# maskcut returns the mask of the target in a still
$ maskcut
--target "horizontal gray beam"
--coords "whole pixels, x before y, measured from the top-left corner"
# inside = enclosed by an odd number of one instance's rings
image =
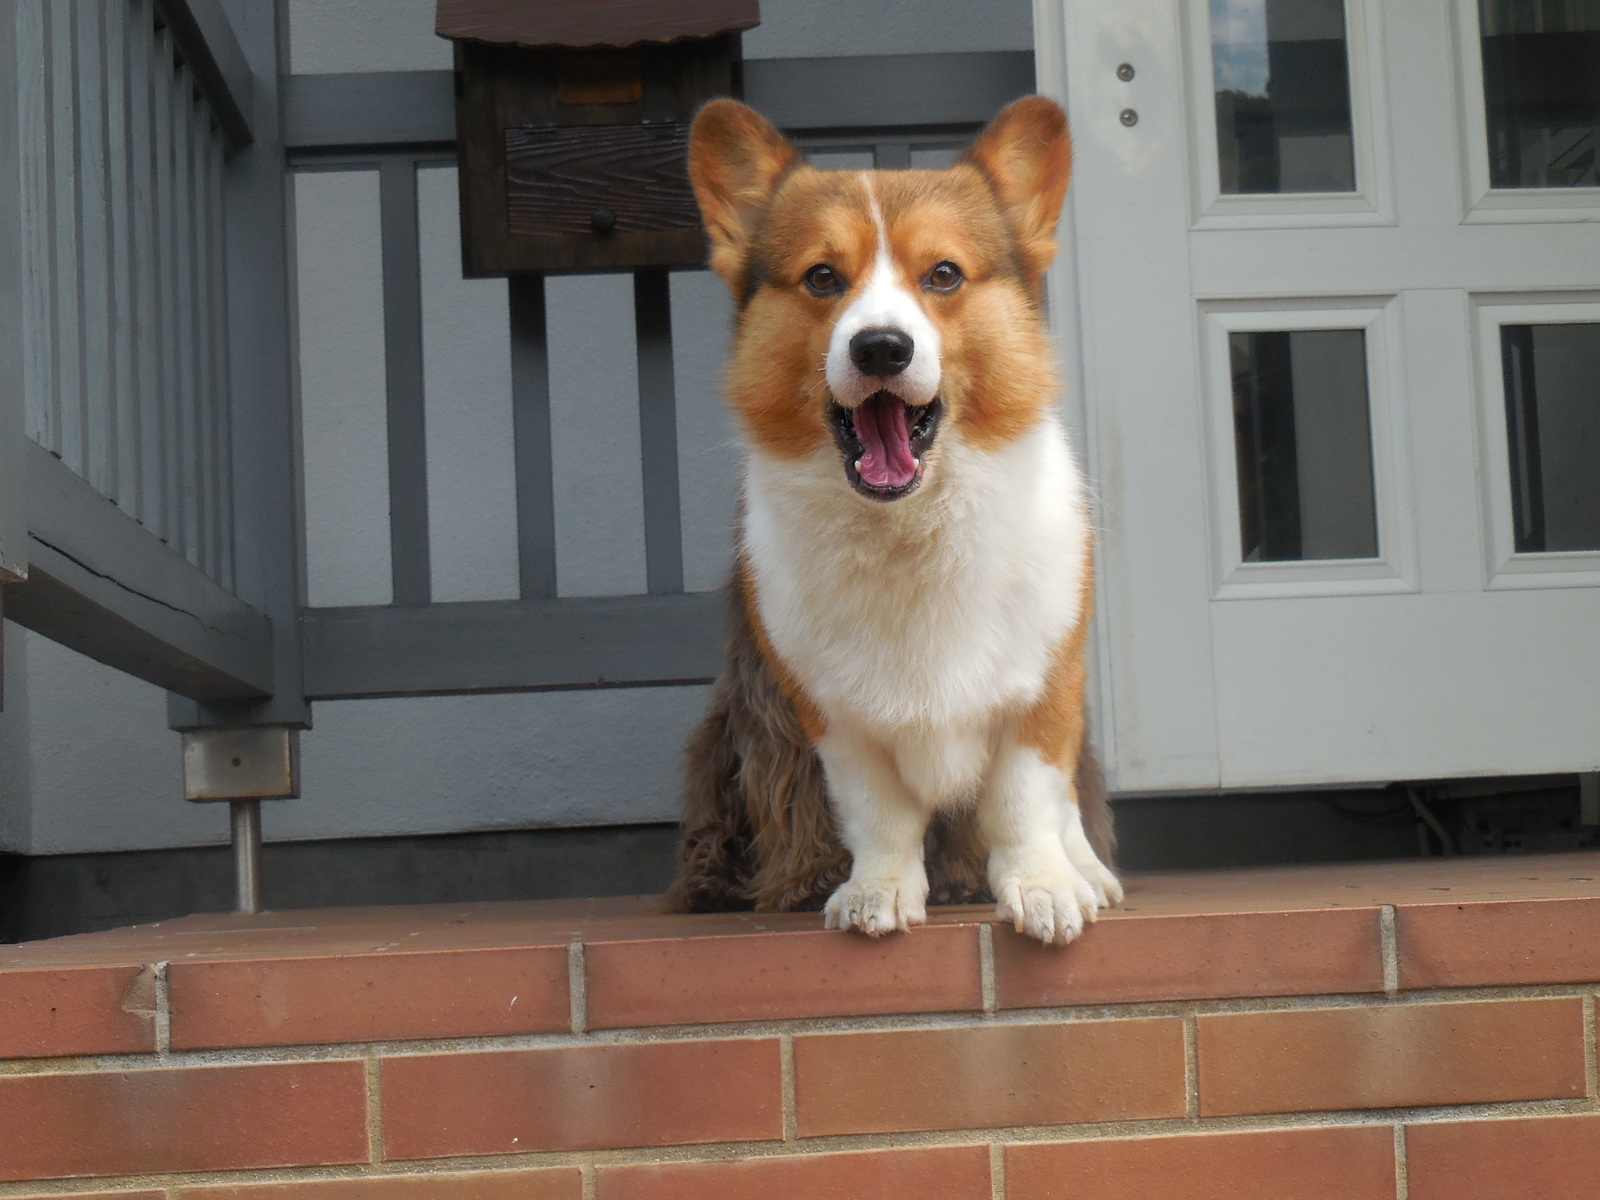
[[[743,64],[746,100],[784,129],[981,125],[1007,102],[1034,89],[1033,55],[1026,51],[987,51],[962,53],[748,60]],[[453,72],[446,71],[287,75],[283,82],[285,141],[290,153],[395,146],[453,146],[456,138]]]
[[[988,121],[1003,105],[1035,89],[1033,54],[1028,51],[988,51],[980,52],[787,59],[750,59],[744,63],[745,100],[779,127],[788,130],[861,127],[979,125]]]
[[[26,452],[30,568],[27,582],[6,587],[6,617],[103,663],[177,693],[203,700],[258,698],[270,695],[273,687],[272,628],[269,620],[236,598],[95,491],[41,446],[29,441]]]
[[[231,150],[237,150],[254,141],[254,77],[220,0],[153,0],[157,14],[171,32],[185,63],[189,66],[217,119]]]
[[[536,600],[440,603],[419,607],[322,608],[305,610],[302,620],[306,696],[311,700],[668,685],[708,682],[719,670],[719,635],[725,598],[717,593]]]
[[[282,101],[286,148],[291,152],[391,146],[454,146],[456,139],[453,73],[447,70],[337,74],[302,74],[282,77]]]

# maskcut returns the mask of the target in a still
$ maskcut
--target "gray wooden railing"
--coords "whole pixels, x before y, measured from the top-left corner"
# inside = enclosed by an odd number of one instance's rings
[[[509,295],[520,590],[519,600],[435,603],[430,596],[425,429],[422,419],[422,367],[413,328],[418,307],[415,183],[419,166],[454,159],[454,92],[449,71],[292,76],[284,82],[285,138],[297,170],[379,169],[384,288],[393,604],[377,606],[308,609],[302,614],[306,694],[311,699],[678,684],[708,680],[715,672],[721,601],[715,594],[684,594],[670,308],[665,271],[639,271],[634,276],[647,595],[557,599],[544,280],[532,274],[511,279]],[[1002,104],[1033,87],[1032,55],[1022,52],[748,61],[744,66],[747,99],[782,125],[805,151],[821,155],[851,154],[881,168],[910,167],[919,151],[961,146]]]
[[[169,688],[174,728],[305,723],[307,699],[681,683],[714,673],[718,600],[684,592],[669,294],[664,272],[635,275],[647,595],[587,599],[556,597],[549,384],[542,278],[514,278],[509,291],[520,599],[435,604],[430,589],[416,190],[418,165],[454,159],[454,96],[449,72],[282,76],[283,3],[234,5],[235,31],[217,0],[0,0],[0,267],[23,281],[20,298],[1,292],[0,369],[0,568],[27,579],[6,589],[8,615],[108,663]],[[298,524],[285,191],[291,170],[377,168],[381,195],[393,604],[357,608],[305,608]],[[910,166],[919,149],[956,146],[1033,80],[1030,54],[979,53],[747,62],[746,95],[814,153],[863,152],[879,167]]]
[[[239,226],[254,201],[276,199],[280,226],[283,159],[276,137],[277,28],[270,4],[252,28],[253,66],[217,0],[0,0],[0,293],[0,465],[0,563],[13,581],[5,592],[6,616],[196,702],[263,705],[278,692],[298,690],[298,657],[283,654],[294,616],[292,543],[254,536],[293,517],[292,494],[261,487],[256,458],[293,477],[286,325],[238,319],[239,301],[263,292],[285,306],[285,273],[273,272],[271,242],[249,263],[253,232]],[[240,446],[241,417],[254,444]],[[257,119],[257,100],[267,100],[265,125]]]
[[[26,433],[88,484],[226,588],[234,577],[234,539],[221,173],[226,149],[224,136],[168,26],[158,28],[151,0],[24,3],[17,10],[22,190]]]

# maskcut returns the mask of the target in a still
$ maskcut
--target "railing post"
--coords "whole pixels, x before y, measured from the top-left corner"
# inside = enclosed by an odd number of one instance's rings
[[[222,174],[225,227],[227,358],[235,563],[234,589],[238,597],[271,619],[274,633],[272,695],[269,699],[199,703],[175,694],[169,696],[169,726],[181,732],[261,726],[309,728],[310,712],[303,695],[299,631],[304,572],[295,481],[299,475],[291,346],[290,231],[292,222],[286,157],[279,122],[280,46],[286,44],[284,2],[232,6],[232,30],[251,77],[254,140],[229,159]]]
[[[671,328],[670,277],[665,269],[645,269],[634,272],[641,454],[648,593],[655,594],[677,593],[683,590],[682,538],[674,366]]]
[[[23,337],[22,175],[20,122],[21,82],[17,58],[17,0],[0,0],[0,584],[21,581],[27,574],[26,518],[23,483],[24,418]]]
[[[234,89],[250,98],[253,140],[231,156],[222,172],[225,236],[229,447],[233,484],[234,583],[238,595],[272,620],[274,635],[273,694],[268,700],[201,703],[169,694],[169,725],[184,734],[185,795],[191,801],[229,800],[239,912],[257,912],[261,905],[261,799],[298,797],[298,729],[310,727],[310,710],[304,697],[298,616],[304,600],[304,570],[297,494],[296,388],[292,365],[291,223],[287,161],[279,122],[280,48],[287,44],[285,3],[233,6],[233,29],[250,86]],[[220,5],[193,4],[194,13],[226,24]]]

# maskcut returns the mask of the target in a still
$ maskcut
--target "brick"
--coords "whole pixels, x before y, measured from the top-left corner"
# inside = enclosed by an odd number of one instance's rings
[[[1600,981],[1600,898],[1403,906],[1397,910],[1396,929],[1401,987],[1410,989]]]
[[[370,1177],[336,1180],[307,1180],[278,1183],[182,1187],[176,1194],[177,1200],[582,1200],[582,1173],[576,1168],[517,1171],[487,1171]]]
[[[991,1177],[988,1147],[973,1145],[724,1161],[659,1164],[600,1168],[596,1200],[747,1200],[751,1197],[771,1197],[786,1200],[905,1200],[973,1200],[990,1195]]]
[[[367,1160],[364,1071],[358,1062],[315,1062],[94,1073],[0,1077],[0,1129],[18,1132],[0,1140],[0,1180],[19,1180],[73,1176],[126,1175],[289,1166],[349,1164]]]
[[[1580,1116],[1413,1125],[1405,1130],[1410,1200],[1594,1200],[1600,1175],[1600,1116]]]
[[[1396,1185],[1393,1130],[1389,1125],[1214,1134],[1013,1145],[1006,1148],[1007,1197],[1014,1200],[1239,1200],[1394,1200]]]
[[[0,970],[0,1060],[26,1058],[100,1054],[151,1052],[155,1049],[155,978],[153,969],[136,964]]]
[[[1304,911],[1111,918],[1099,921],[1068,947],[1046,946],[999,925],[995,932],[996,995],[1000,1008],[1009,1008],[1185,999],[1381,992],[1384,988],[1378,908],[1330,909]]]
[[[169,970],[172,1045],[176,1049],[337,1043],[519,1034],[568,1030],[570,1025],[566,946],[173,963]]]
[[[70,1193],[54,1192],[44,1195],[21,1197],[17,1200],[169,1200],[166,1191],[118,1191],[116,1192],[95,1192],[91,1193],[75,1192]]]
[[[1182,1116],[1185,1112],[1184,1053],[1180,1020],[1166,1018],[817,1035],[794,1039],[798,1128],[802,1136],[1055,1124]]]
[[[1201,1114],[1206,1116],[1458,1104],[1581,1097],[1586,1091],[1581,1000],[1571,999],[1396,1005],[1200,1016],[1197,1041]]]
[[[977,925],[922,928],[895,938],[869,939],[826,931],[588,943],[585,947],[589,1026],[603,1028],[871,1014],[980,1010],[983,1002]]]
[[[386,1153],[392,1159],[778,1139],[782,1136],[781,1085],[778,1043],[771,1038],[565,1047],[523,1051],[401,1057],[384,1061],[382,1075]]]

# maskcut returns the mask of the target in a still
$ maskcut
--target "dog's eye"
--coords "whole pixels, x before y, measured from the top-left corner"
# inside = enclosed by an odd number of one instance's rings
[[[808,269],[804,277],[805,286],[816,296],[830,296],[835,295],[844,290],[844,281],[833,268],[825,264],[817,264]]]
[[[964,280],[961,269],[953,262],[947,260],[939,263],[930,271],[925,284],[932,291],[948,294],[958,289]]]

